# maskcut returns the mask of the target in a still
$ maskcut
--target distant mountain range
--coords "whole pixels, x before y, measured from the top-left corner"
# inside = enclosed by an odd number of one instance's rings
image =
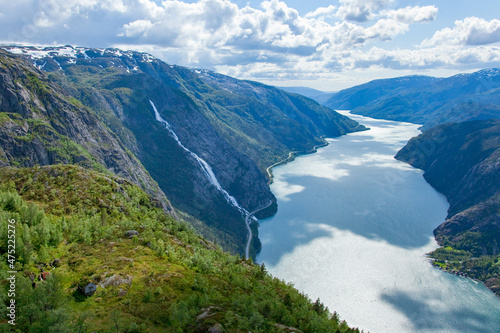
[[[338,92],[324,104],[329,107],[339,110],[343,109],[350,110],[354,113],[371,117],[411,122],[423,125],[424,129],[428,129],[439,124],[483,119],[500,118],[500,69],[486,69],[470,74],[461,74],[446,78],[439,78],[424,76],[410,76],[387,79],[376,80]]]
[[[0,70],[4,78],[0,85],[1,110],[4,124],[2,128],[3,165],[31,166],[37,164],[69,163],[111,172],[127,178],[151,193],[156,193],[160,202],[169,207],[169,200],[181,216],[184,211],[191,216],[184,216],[209,238],[216,240],[228,250],[241,253],[247,233],[241,209],[251,211],[276,200],[268,187],[265,169],[293,151],[308,151],[323,141],[322,136],[334,137],[364,128],[356,122],[307,98],[255,82],[237,80],[214,72],[169,65],[148,54],[114,49],[95,49],[66,47],[5,47],[0,56],[3,65]],[[276,204],[264,211],[262,216],[273,214]],[[254,253],[260,246],[256,237],[253,249]]]

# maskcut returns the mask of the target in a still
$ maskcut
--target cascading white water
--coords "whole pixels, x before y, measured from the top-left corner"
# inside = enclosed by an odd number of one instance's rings
[[[238,209],[243,216],[248,216],[248,212],[244,207],[240,206],[236,199],[232,196],[221,186],[209,164],[204,160],[184,146],[168,122],[162,118],[152,100],[148,100],[153,108],[155,115],[156,120],[165,126],[165,127],[176,141],[180,147],[181,147],[193,157],[197,161],[210,183],[217,188],[218,191],[222,193],[227,201],[233,206]]]

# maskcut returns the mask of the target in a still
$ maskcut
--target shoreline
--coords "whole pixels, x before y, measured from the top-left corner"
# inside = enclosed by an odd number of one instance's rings
[[[251,212],[245,217],[245,223],[248,231],[247,244],[246,242],[245,253],[245,260],[249,260],[250,254],[249,256],[251,242],[253,238],[253,234],[250,226],[252,222],[248,220],[256,213],[269,207],[273,202],[271,199],[266,205]]]
[[[322,136],[321,139],[324,143],[314,146],[311,150],[305,151],[293,151],[289,152],[288,156],[282,160],[277,162],[266,168],[267,173],[269,178],[268,185],[271,185],[273,182],[273,177],[272,168],[291,162],[298,156],[316,153],[319,148],[325,147],[329,145],[330,143],[326,141],[326,137]],[[367,126],[360,124],[357,127],[346,133],[338,136],[337,137],[341,137],[352,133],[371,130]],[[336,137],[332,137],[329,139],[334,139]]]
[[[329,144],[324,137],[321,137],[324,143],[314,146],[311,150],[305,151],[293,151],[289,152],[288,156],[282,160],[277,162],[266,168],[269,179],[266,185],[270,186],[273,182],[274,176],[272,172],[272,168],[282,165],[286,164],[295,160],[296,157],[309,154],[316,153],[319,148],[325,147],[329,145]],[[268,205],[249,214],[245,219],[245,224],[248,231],[250,237],[247,238],[247,243],[245,247],[245,256],[247,260],[249,256],[249,246],[253,238],[256,237],[258,238],[258,235],[253,235],[250,227],[251,221],[249,224],[248,221],[249,217],[259,211],[269,207],[273,202],[271,201]],[[257,253],[261,252],[259,250]]]
[[[268,267],[273,267],[270,265],[268,265],[267,258],[269,258],[269,262],[272,262],[277,268],[276,268],[280,273],[292,271],[296,267],[300,268],[307,267],[311,267],[320,271],[321,271],[323,267],[322,262],[317,260],[313,262],[314,265],[310,263],[316,258],[316,254],[319,258],[322,253],[322,247],[317,244],[324,244],[322,243],[318,243],[311,247],[313,249],[309,252],[302,251],[303,250],[308,248],[304,245],[306,244],[312,243],[308,237],[306,242],[301,242],[303,243],[298,242],[301,250],[297,251],[296,257],[305,256],[304,253],[311,253],[305,259],[304,263],[296,260],[296,258],[291,256],[290,253],[295,253],[296,247],[291,247],[293,246],[288,247],[289,240],[283,241],[283,246],[281,242],[285,234],[288,235],[288,228],[283,229],[271,226],[274,225],[278,225],[282,222],[280,218],[275,219],[277,220],[273,220],[268,223],[267,226],[263,222],[261,232],[261,237],[266,238],[269,243],[264,244],[261,254],[257,257],[260,264],[264,262]],[[300,174],[304,178],[306,178],[304,171],[295,171],[295,165],[291,166],[287,166],[286,168],[278,170],[278,176],[284,172],[284,176],[286,181],[284,184],[289,183],[285,186],[294,186],[290,184],[298,184],[306,186],[305,183],[297,182],[292,181],[294,176]],[[325,156],[325,161],[327,156],[326,151],[330,151],[330,149],[326,149],[325,151],[322,151],[318,158],[312,157],[312,155],[308,157],[304,157],[304,159],[300,159],[298,162],[299,165],[304,166],[304,170],[308,169],[316,169],[316,166],[311,161],[323,160],[323,156]],[[296,210],[291,212],[293,213],[287,212],[283,220],[284,225],[289,226],[286,221],[291,219],[291,216],[296,216],[290,214],[295,213],[300,214],[304,210],[304,217],[308,214],[306,205],[302,210],[296,208],[296,205],[290,203],[286,206],[284,205],[279,208],[279,212],[285,212],[284,208],[286,211],[288,206]],[[480,287],[482,291],[486,292],[487,290],[482,289],[488,289],[484,282],[480,282],[470,277],[465,278],[458,276],[454,276],[454,279],[449,279],[454,282],[457,277],[459,280],[463,280],[463,282],[457,282],[461,285],[469,286],[469,282],[471,286],[480,283]],[[288,159],[286,155],[282,156],[286,159],[274,164],[273,167],[290,162],[293,154],[289,153],[288,155]],[[427,266],[431,263],[426,263],[421,265],[426,266],[426,270],[428,269],[431,273],[429,274],[436,274],[437,270],[434,269],[438,267]],[[304,282],[305,281],[309,281],[309,276],[307,276],[308,280],[302,278],[305,276],[299,274],[294,271],[294,273],[290,275],[296,277],[298,276],[298,280]],[[333,147],[338,147],[343,146],[342,142],[338,142],[327,139],[329,143],[335,144]],[[285,247],[285,251],[282,252],[287,254],[287,261],[281,259],[286,255],[277,255],[274,253],[281,253],[281,248]],[[295,196],[295,192],[289,192],[293,193],[296,198],[308,198],[308,194],[313,192],[309,192],[302,196]],[[432,226],[435,227],[444,220],[440,220],[445,216],[435,219],[436,225]],[[286,262],[289,265],[284,268],[277,264],[282,264]],[[435,236],[430,231],[429,236],[435,241]],[[374,130],[376,128],[376,123],[369,123],[368,126],[372,125]],[[420,255],[427,254],[430,250],[426,251],[420,251]],[[322,182],[318,182],[310,183],[312,184],[322,186]],[[337,157],[341,164],[343,161],[343,157]],[[278,177],[278,182],[281,186],[282,179]],[[430,187],[433,188],[426,180],[425,184]],[[319,290],[319,288],[313,286],[312,290]],[[364,140],[371,140],[368,135]],[[343,151],[350,151],[347,146]],[[432,250],[435,250],[441,246],[436,244],[436,248]],[[321,172],[316,176],[321,178]],[[411,286],[411,291],[415,290],[413,286]],[[364,133],[359,133],[360,136],[364,136]],[[271,167],[267,170],[273,171]],[[445,278],[444,281],[448,281],[448,278]],[[290,279],[291,283],[296,282]],[[293,175],[288,180],[289,175]],[[345,260],[339,260],[339,262],[343,262]],[[285,231],[282,233],[279,231],[281,230]],[[296,235],[302,235],[300,232]],[[428,259],[424,261],[430,261],[428,257]],[[408,166],[408,163],[403,164]],[[307,191],[302,191],[303,194]],[[271,255],[268,256],[266,252]],[[395,155],[395,152],[392,154],[391,155]],[[288,193],[287,191],[282,193]],[[291,194],[289,198],[292,198]],[[314,203],[318,203],[315,200]],[[290,233],[291,236],[294,233]],[[279,243],[275,242],[279,240]],[[412,295],[409,292],[408,295]],[[270,254],[272,251],[273,255]],[[323,191],[319,193],[324,193]],[[270,248],[272,244],[272,249]],[[293,249],[294,250],[290,250],[290,248]],[[339,267],[338,265],[334,267]],[[465,285],[466,281],[468,283]],[[361,120],[357,120],[361,122]],[[266,237],[270,236],[270,238]],[[309,261],[307,261],[308,259],[309,257]],[[451,273],[445,274],[447,275]],[[348,155],[350,154],[345,153]],[[307,159],[310,158],[311,160]],[[278,245],[274,244],[277,243]],[[393,158],[390,159],[393,160]],[[299,180],[302,181],[302,179]],[[309,188],[306,189],[309,190]],[[280,277],[283,278],[283,276]],[[393,285],[396,286],[396,284]],[[356,139],[358,138],[353,138]],[[286,195],[288,194],[283,194]],[[320,219],[315,219],[318,220]],[[429,280],[432,281],[434,280]],[[308,291],[303,291],[306,292]]]
[[[311,150],[305,151],[293,151],[289,152],[288,157],[282,160],[277,162],[266,168],[266,172],[267,172],[269,178],[268,185],[272,185],[274,176],[271,169],[275,167],[286,164],[295,160],[296,157],[309,154],[316,153],[319,148],[325,147],[329,145],[329,141],[328,143],[324,137],[320,138],[324,141],[323,144],[318,145],[314,146]]]
[[[462,270],[450,268],[436,264],[436,263],[440,261],[431,254],[440,249],[444,249],[444,247],[440,245],[436,250],[430,252],[425,255],[429,262],[433,267],[433,268],[437,269],[442,272],[462,278],[470,280],[482,285],[493,293],[496,297],[500,298],[500,294],[496,293],[496,288],[492,289],[496,286],[489,286],[486,281],[469,275],[468,273]],[[475,259],[480,259],[478,258],[472,258]]]

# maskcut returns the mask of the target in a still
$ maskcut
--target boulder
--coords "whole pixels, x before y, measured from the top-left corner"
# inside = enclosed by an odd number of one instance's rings
[[[119,274],[114,274],[114,275],[104,279],[100,282],[100,287],[105,288],[109,285],[114,286],[118,286],[124,284],[131,285],[133,278],[133,276],[127,275],[126,276],[122,278]]]
[[[125,237],[130,239],[134,237],[132,236],[138,236],[139,234],[139,232],[135,230],[129,230],[127,231],[126,231],[124,235]]]
[[[224,328],[223,327],[220,323],[216,323],[216,324],[209,328],[208,331],[210,333],[222,333],[224,332]]]

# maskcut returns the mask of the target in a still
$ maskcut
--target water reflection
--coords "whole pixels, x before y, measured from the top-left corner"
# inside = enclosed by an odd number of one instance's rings
[[[387,302],[393,305],[396,310],[401,312],[409,319],[411,327],[408,328],[413,331],[424,332],[465,332],[469,333],[480,332],[498,332],[498,327],[500,324],[500,319],[493,308],[491,312],[487,311],[485,313],[483,304],[477,304],[477,300],[469,300],[473,303],[444,308],[439,305],[445,302],[450,304],[449,299],[443,298],[443,293],[435,290],[417,294],[408,292],[401,290],[394,290],[390,292],[382,294],[382,299]],[[453,298],[453,293],[445,296]],[[492,326],[488,325],[491,321]],[[472,306],[473,304],[479,307]]]
[[[331,141],[330,146],[319,150],[316,154],[299,157],[293,163],[274,169],[275,181],[271,188],[278,199],[278,215],[261,222],[260,234],[263,249],[257,260],[265,263],[271,273],[292,283],[315,299],[319,296],[328,307],[337,311],[352,325],[374,332],[490,332],[492,328],[500,331],[500,317],[500,301],[483,286],[437,271],[426,261],[425,254],[437,247],[431,231],[444,220],[448,206],[444,197],[432,189],[423,179],[422,172],[395,160],[394,156],[410,137],[418,134],[417,125],[359,117],[355,119],[370,127],[370,131],[351,134]]]

